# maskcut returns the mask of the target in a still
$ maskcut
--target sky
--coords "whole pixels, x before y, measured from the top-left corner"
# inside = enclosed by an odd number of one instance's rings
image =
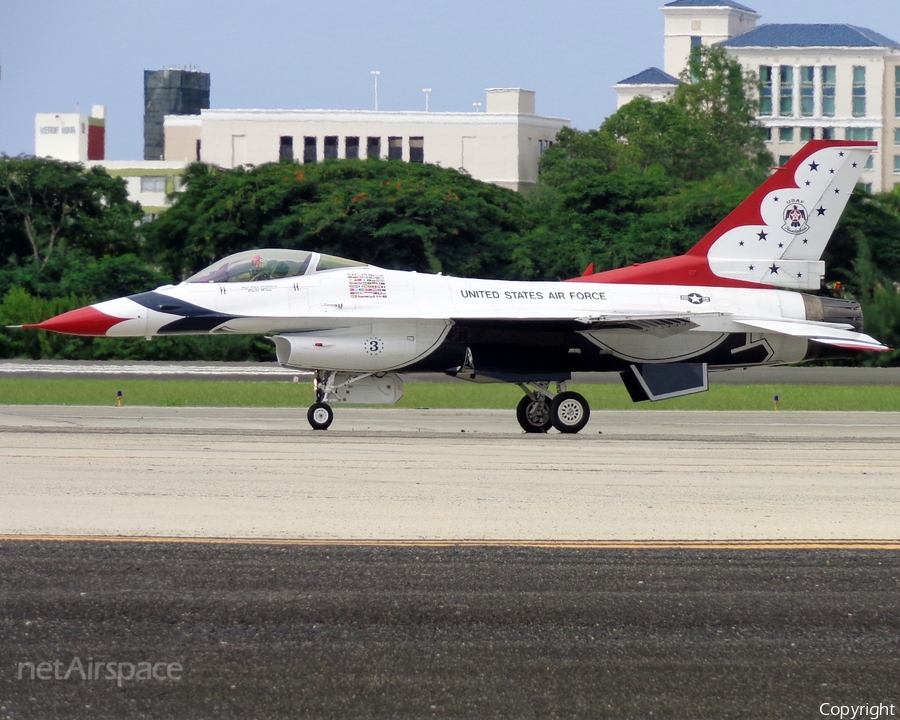
[[[473,102],[484,102],[486,87],[520,87],[536,91],[537,114],[569,119],[578,130],[596,129],[615,108],[614,84],[644,69],[663,65],[663,0],[280,0],[0,0],[0,153],[14,155],[34,152],[34,115],[40,112],[90,112],[91,104],[107,105],[107,160],[131,160],[143,158],[143,71],[170,67],[196,69],[211,73],[211,108],[374,109],[374,79],[369,71],[377,69],[379,110],[425,110],[424,88],[430,88],[430,111],[474,111]],[[866,0],[851,3],[814,0],[740,0],[763,16],[759,23],[845,23],[870,28],[900,42],[900,1]]]

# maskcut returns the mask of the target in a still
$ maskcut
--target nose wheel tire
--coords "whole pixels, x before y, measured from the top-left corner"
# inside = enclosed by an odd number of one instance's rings
[[[520,401],[517,407],[516,414],[519,424],[526,433],[546,433],[553,425],[551,418],[550,405],[546,398],[541,397],[536,401],[526,395]]]
[[[334,416],[332,408],[326,403],[322,402],[318,402],[309,407],[307,415],[308,422],[314,430],[324,430],[328,428],[332,422]]]
[[[562,433],[577,433],[586,426],[590,416],[590,408],[585,398],[578,393],[566,391],[555,396],[550,404],[550,414],[552,425]]]

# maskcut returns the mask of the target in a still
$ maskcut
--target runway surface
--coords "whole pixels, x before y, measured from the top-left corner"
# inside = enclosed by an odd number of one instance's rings
[[[313,373],[264,362],[225,363],[221,362],[111,361],[85,361],[0,359],[0,377],[133,379],[138,378],[210,380],[292,381],[295,376],[305,382],[311,379]],[[900,368],[813,367],[797,366],[778,366],[712,372],[711,379],[712,384],[735,384],[744,385],[767,384],[829,385],[900,385]],[[621,384],[619,373],[575,373],[573,383],[604,384]],[[406,382],[462,382],[441,373],[403,373]]]
[[[833,413],[597,412],[582,435],[524,435],[510,412],[339,408],[329,432],[310,431],[303,409],[0,406],[0,718],[132,717],[471,718],[813,718],[842,705],[900,705],[900,612],[896,600],[900,586],[900,413]],[[77,660],[83,668],[105,664],[95,679],[59,679]],[[142,663],[162,674],[137,680]]]
[[[407,548],[91,542],[0,541],[0,718],[116,717],[397,718],[817,718],[832,707],[885,704],[899,708],[900,553],[870,551],[762,552],[695,550],[633,551],[471,547]],[[82,667],[104,662],[98,678],[86,679],[74,669],[68,680],[61,679],[77,658]],[[128,679],[143,662],[158,668],[158,678]],[[46,680],[35,675],[43,661]],[[177,663],[174,680],[164,672]]]
[[[524,435],[510,411],[460,411],[339,408],[331,430],[317,433],[308,428],[302,410],[187,408],[0,406],[0,455],[5,477],[0,487],[0,534],[346,539],[549,540],[900,539],[900,413],[597,412],[580,435]]]

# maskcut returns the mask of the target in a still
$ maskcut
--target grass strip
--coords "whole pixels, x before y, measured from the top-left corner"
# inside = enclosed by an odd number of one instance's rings
[[[143,380],[0,378],[0,404],[42,404],[115,406],[117,391],[123,392],[123,405],[187,407],[305,407],[312,403],[312,384],[274,381]],[[774,395],[779,395],[779,410],[900,411],[900,387],[886,386],[749,385],[713,385],[708,392],[656,403],[632,403],[623,385],[573,385],[568,388],[585,395],[592,409],[679,410],[774,410]],[[497,384],[443,383],[419,383],[405,383],[403,397],[397,407],[418,408],[514,408],[523,393],[515,386]]]

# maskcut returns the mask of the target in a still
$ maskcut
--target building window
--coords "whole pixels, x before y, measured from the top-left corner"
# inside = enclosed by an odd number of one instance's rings
[[[812,66],[804,66],[800,68],[800,104],[801,116],[806,117],[812,117],[814,114],[814,90],[815,68]]]
[[[199,162],[201,161],[201,139],[196,139],[195,149],[196,161]]]
[[[294,161],[293,136],[280,136],[279,155],[279,161]]]
[[[702,47],[702,36],[690,36],[691,48],[691,59],[695,59],[699,57],[700,48]]]
[[[874,138],[874,128],[846,128],[845,133],[845,139],[853,141],[872,141]]]
[[[359,159],[359,136],[349,136],[345,138],[345,159]]]
[[[779,166],[783,166],[790,160],[792,156],[790,155],[780,155],[779,158],[778,162]]]
[[[311,163],[317,161],[317,137],[306,136],[304,139],[304,150],[303,159],[304,163]]]
[[[141,192],[166,192],[166,178],[162,176],[142,176],[140,179],[140,188]]]
[[[402,160],[403,158],[402,138],[394,136],[388,138],[388,159],[393,160]]]
[[[367,139],[367,158],[372,159],[379,159],[381,155],[381,138],[370,136]]]
[[[895,116],[900,118],[900,66],[895,67]]]
[[[324,139],[324,159],[338,159],[338,136],[326,136]]]
[[[863,66],[853,66],[853,73],[852,104],[852,113],[853,117],[866,117],[866,68]]]
[[[827,128],[822,128],[822,140],[832,140],[836,139],[836,132],[835,128],[825,127]]]
[[[409,152],[409,162],[417,162],[421,163],[424,162],[424,137],[410,137],[409,144],[410,145]]]
[[[894,142],[895,146],[900,146],[900,128],[898,128],[894,130]]]
[[[814,128],[805,127],[800,129],[800,140],[803,142],[808,142],[814,139]]]
[[[872,194],[873,190],[873,183],[864,183],[863,187],[866,193],[871,194]]]
[[[780,127],[779,130],[779,142],[784,143],[789,143],[794,141],[794,127]]]
[[[771,127],[766,127],[765,129],[766,141],[772,142],[773,138],[773,132]]]
[[[773,112],[772,98],[773,88],[772,66],[760,66],[759,70],[760,82],[760,109],[759,111],[761,116],[771,116]]]
[[[543,156],[553,145],[553,141],[540,139],[538,141],[539,158]]]
[[[874,168],[874,157],[873,155],[869,155],[869,156],[864,167],[865,170],[873,170]]]
[[[894,164],[893,173],[896,175],[900,175],[900,155],[894,155]]]
[[[793,116],[794,112],[793,99],[794,73],[794,68],[790,66],[780,66],[780,115],[784,117]]]
[[[834,117],[836,105],[836,66],[822,66],[822,115],[825,117]]]
[[[696,82],[700,79],[694,74],[693,68],[695,63],[699,61],[702,44],[702,38],[699,36],[691,36],[690,40],[691,44],[689,60],[689,67],[692,68],[691,82]]]

